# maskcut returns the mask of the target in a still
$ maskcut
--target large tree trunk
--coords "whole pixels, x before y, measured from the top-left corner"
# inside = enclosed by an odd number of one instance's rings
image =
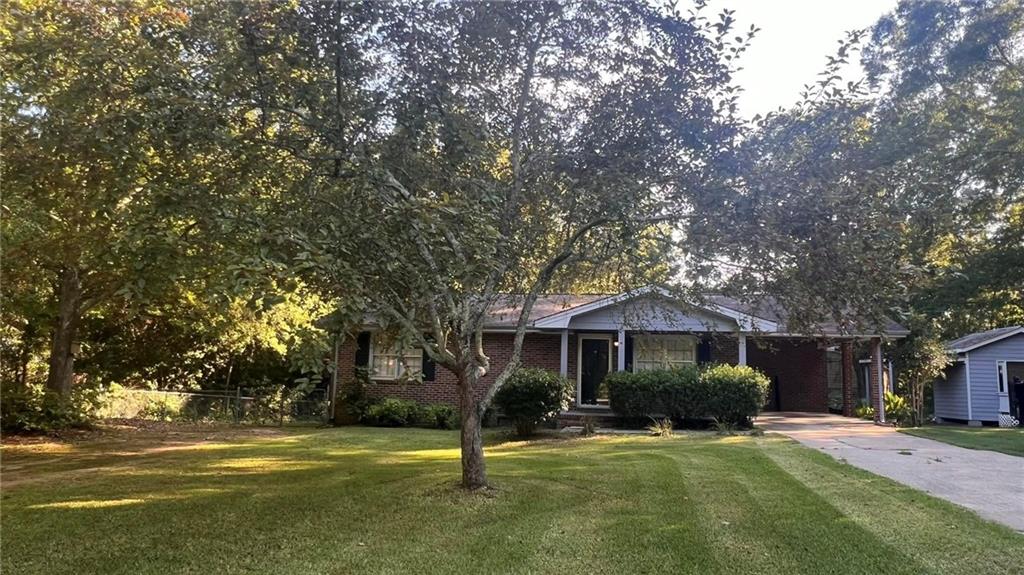
[[[59,310],[53,332],[51,344],[47,382],[47,388],[66,396],[70,393],[74,375],[74,363],[73,346],[80,318],[82,293],[78,270],[74,267],[68,266],[62,272],[60,281],[59,300]]]
[[[461,436],[462,485],[466,490],[476,490],[488,487],[481,432],[482,415],[480,407],[474,395],[474,390],[477,377],[475,374],[460,374],[458,384],[460,398]]]

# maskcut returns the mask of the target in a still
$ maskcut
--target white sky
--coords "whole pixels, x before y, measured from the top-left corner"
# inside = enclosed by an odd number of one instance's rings
[[[717,14],[724,8],[735,10],[736,30],[744,34],[753,23],[761,29],[740,61],[743,68],[736,77],[736,82],[745,89],[739,100],[741,112],[748,117],[773,110],[780,106],[787,107],[797,101],[804,85],[814,82],[818,73],[824,68],[826,56],[834,53],[838,46],[837,41],[844,37],[846,31],[870,26],[881,16],[895,8],[898,0],[712,0],[705,10],[707,17],[717,19]]]

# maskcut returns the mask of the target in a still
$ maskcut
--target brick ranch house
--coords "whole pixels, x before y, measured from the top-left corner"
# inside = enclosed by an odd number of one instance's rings
[[[835,412],[851,417],[859,404],[875,405],[876,417],[884,419],[884,409],[879,399],[893,380],[892,366],[882,355],[882,340],[905,337],[909,330],[892,321],[877,333],[847,334],[830,324],[819,324],[816,337],[788,332],[784,312],[769,303],[753,307],[723,296],[708,296],[701,305],[685,303],[658,289],[647,288],[619,294],[585,295],[552,294],[540,296],[532,311],[522,353],[522,365],[555,371],[575,382],[575,404],[561,419],[566,422],[585,414],[609,413],[607,395],[600,382],[609,371],[634,371],[656,367],[715,362],[749,365],[763,371],[772,381],[766,411]],[[396,349],[387,347],[369,323],[354,337],[341,338],[334,351],[336,369],[332,386],[339,392],[354,383],[358,367],[366,368],[371,378],[366,393],[373,398],[395,397],[425,403],[458,403],[454,374],[436,367],[421,349]],[[481,381],[480,395],[506,363],[511,352],[517,308],[494,305],[484,335],[484,349],[492,362],[492,369]],[[403,369],[421,373],[422,384],[403,377]]]

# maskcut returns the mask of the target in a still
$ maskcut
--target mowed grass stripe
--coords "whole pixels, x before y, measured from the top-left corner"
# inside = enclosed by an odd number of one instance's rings
[[[454,488],[459,472],[456,432],[345,428],[209,441],[162,451],[162,437],[130,436],[119,442],[84,442],[58,454],[26,448],[5,449],[3,463],[16,484],[3,492],[3,573],[559,573],[891,573],[956,573],[1007,572],[1024,563],[1024,537],[921,493],[855,469],[781,438],[721,437],[705,433],[673,438],[621,437],[510,442],[493,433],[489,438],[489,469],[496,491],[468,496]]]

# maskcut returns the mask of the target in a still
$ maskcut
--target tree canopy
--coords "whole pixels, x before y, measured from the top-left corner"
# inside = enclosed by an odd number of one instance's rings
[[[248,97],[264,129],[261,139],[307,163],[310,177],[283,202],[292,224],[285,227],[297,271],[336,297],[355,319],[369,314],[401,340],[414,342],[458,378],[462,407],[464,484],[472,488],[485,485],[479,424],[489,400],[518,365],[527,319],[536,297],[567,277],[608,272],[594,265],[617,262],[615,287],[649,279],[652,271],[665,275],[674,232],[696,199],[715,185],[720,156],[737,132],[730,67],[722,56],[740,52],[746,39],[728,40],[729,25],[641,3],[542,2],[493,4],[307,5],[283,10],[277,5],[239,7],[247,42],[239,63],[249,78]],[[488,309],[499,301],[515,305],[519,319],[510,360],[480,397],[476,392],[481,377],[492,369],[482,336]]]
[[[328,336],[315,322],[330,309],[345,333],[369,318],[399,342],[417,344],[460,381],[465,486],[486,485],[479,426],[483,410],[517,364],[533,300],[546,291],[618,291],[653,282],[670,284],[694,298],[707,291],[724,291],[752,300],[771,297],[791,312],[790,326],[812,333],[816,322],[831,318],[852,334],[878,327],[886,317],[907,317],[945,337],[1008,323],[1024,323],[1024,290],[1017,270],[1024,268],[1024,8],[1015,0],[951,3],[906,0],[869,30],[851,31],[795,106],[747,122],[737,116],[733,72],[757,29],[735,31],[732,13],[646,2],[356,3],[67,2],[14,0],[0,13],[0,110],[3,120],[3,385],[45,379],[54,392],[67,394],[77,370],[92,380],[175,386],[208,386],[240,372],[284,377],[319,371]],[[511,360],[498,371],[481,342],[486,311],[500,301],[519,310]],[[847,84],[841,72],[859,57],[867,77]]]

